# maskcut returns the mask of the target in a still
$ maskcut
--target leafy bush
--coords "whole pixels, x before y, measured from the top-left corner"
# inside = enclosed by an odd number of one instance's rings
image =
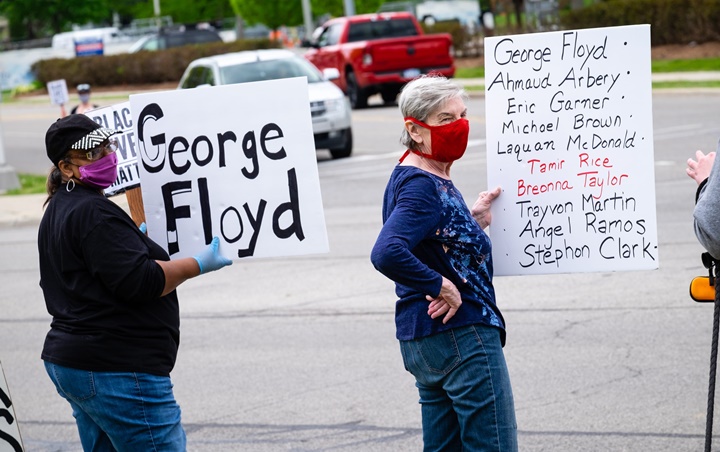
[[[151,52],[145,51],[134,53],[99,56],[80,57],[67,59],[56,58],[38,61],[31,66],[37,80],[44,86],[48,81],[65,79],[69,87],[82,83],[88,83],[94,86],[112,86],[128,84],[149,84],[179,81],[185,69],[190,62],[198,58],[237,51],[280,47],[278,42],[265,39],[241,40],[227,43],[221,42],[187,46]]]
[[[421,22],[421,26],[426,34],[443,33],[447,33],[451,35],[455,57],[476,56],[482,53],[481,45],[481,41],[477,35],[474,35],[458,21],[449,20],[451,21],[439,21],[432,25],[427,25]]]
[[[605,0],[582,9],[564,12],[561,19],[564,28],[571,29],[588,28],[640,24],[651,24],[651,37],[652,45],[699,43],[720,40],[720,0]]]

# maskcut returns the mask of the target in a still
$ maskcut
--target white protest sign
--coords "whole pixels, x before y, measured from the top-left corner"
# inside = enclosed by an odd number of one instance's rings
[[[492,206],[493,220],[491,228],[494,268],[497,275],[653,269],[659,266],[655,201],[649,25],[640,25],[485,38],[486,115],[488,187],[502,186],[503,192]]]
[[[116,130],[120,133],[113,136],[118,140],[119,148],[117,152],[118,162],[118,175],[116,181],[108,188],[104,192],[107,197],[140,186],[140,177],[137,162],[137,155],[135,137],[129,101],[111,106],[91,110],[85,114],[103,127]]]
[[[306,78],[289,79],[133,95],[129,98],[135,129],[146,221],[150,237],[166,249],[172,258],[192,256],[204,249],[214,236],[220,237],[220,253],[229,258],[283,256],[327,252],[328,246],[320,189]]]
[[[51,81],[47,83],[46,87],[50,98],[51,103],[55,105],[63,105],[68,103],[69,97],[66,82],[63,78],[59,80]]]
[[[22,441],[16,417],[7,384],[1,362],[0,364],[0,451],[5,452],[21,452],[24,450],[22,446]]]

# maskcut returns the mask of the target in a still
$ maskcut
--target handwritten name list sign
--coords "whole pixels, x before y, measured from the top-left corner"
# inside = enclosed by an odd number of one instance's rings
[[[649,25],[639,25],[486,38],[485,42],[488,187],[502,186],[504,192],[493,204],[493,222],[491,228],[495,274],[504,275],[654,269],[658,267],[658,252],[655,203]]]

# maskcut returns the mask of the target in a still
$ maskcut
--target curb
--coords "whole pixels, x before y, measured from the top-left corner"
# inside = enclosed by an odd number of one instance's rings
[[[32,194],[28,195],[2,195],[0,198],[0,227],[7,228],[21,226],[28,226],[38,224],[44,212],[43,205],[47,196],[46,194]]]
[[[41,219],[44,213],[44,204],[47,194],[29,194],[27,195],[0,195],[0,229],[4,229],[16,227],[27,227],[39,225]],[[109,198],[129,213],[129,206],[125,194],[121,194]]]

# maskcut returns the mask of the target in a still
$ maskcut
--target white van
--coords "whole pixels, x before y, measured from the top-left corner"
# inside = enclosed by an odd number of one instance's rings
[[[120,33],[118,27],[107,27],[103,28],[86,29],[60,33],[53,35],[51,47],[56,50],[70,51],[74,52],[75,41],[80,41],[98,39],[102,39],[103,43],[105,46],[116,41],[120,37]]]

